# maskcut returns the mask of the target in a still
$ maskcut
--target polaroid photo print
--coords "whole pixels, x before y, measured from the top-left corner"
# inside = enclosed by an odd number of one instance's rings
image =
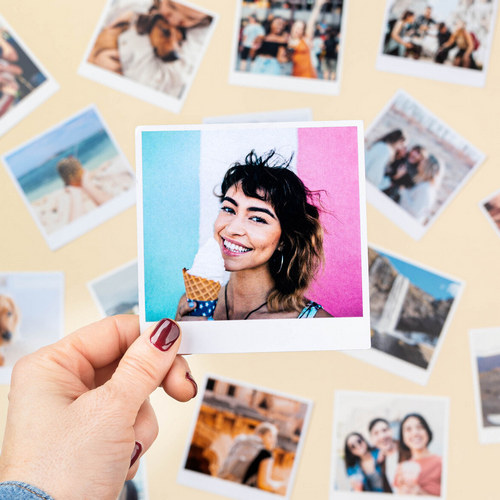
[[[8,24],[4,18],[0,16],[0,137],[58,90],[59,86],[52,77],[24,44],[15,32]]]
[[[62,338],[64,330],[64,275],[60,272],[2,272],[0,276],[0,384],[9,384],[13,366],[20,358]]]
[[[231,123],[248,123],[271,122],[300,122],[313,120],[312,109],[310,108],[301,108],[297,109],[281,110],[276,111],[248,113],[244,114],[225,115],[214,117],[207,117],[203,119],[203,123],[208,124]]]
[[[360,122],[308,122],[302,123],[280,123],[139,127],[136,133],[138,190],[138,255],[140,315],[142,328],[167,316],[183,321],[182,353],[200,353],[355,349],[369,347],[369,319],[366,241],[366,218],[364,201],[362,127]]]
[[[486,157],[471,144],[414,99],[403,91],[398,91],[366,132],[365,140],[366,154],[367,199],[388,218],[415,239],[420,239],[469,179]]]
[[[499,237],[500,235],[500,190],[499,190],[488,196],[488,197],[481,201],[479,205],[481,210],[485,215],[491,225]]]
[[[88,283],[89,290],[102,316],[110,316],[118,314],[139,314],[137,259],[132,261],[97,278]]]
[[[472,372],[473,377],[479,440],[481,444],[500,443],[500,328],[471,330],[469,334]]]
[[[168,0],[108,0],[100,20],[79,69],[79,74],[145,101],[176,113],[180,112],[213,33],[218,16],[189,2]]]
[[[437,358],[465,285],[462,281],[376,247],[370,244],[368,250],[371,332],[371,346],[369,350],[348,352],[350,355],[422,385],[426,384]]]
[[[449,399],[443,397],[347,391],[335,391],[332,457],[332,477],[330,485],[330,500],[395,498],[400,499],[446,499],[447,464],[449,421]]]
[[[314,0],[310,2],[266,2],[250,3],[243,0],[237,0],[237,6],[231,60],[229,83],[245,86],[331,95],[337,95],[340,90],[340,82],[346,27],[347,0]]]
[[[264,500],[290,498],[312,410],[312,401],[291,395],[280,393],[261,387],[208,374],[204,381],[202,394],[198,396],[198,405],[184,454],[177,481],[181,484],[239,500]]]
[[[413,0],[387,0],[384,22],[376,66],[379,70],[459,84],[481,87],[485,85],[487,69],[489,62],[498,5],[498,0],[435,0],[431,1]]]
[[[27,206],[29,211],[51,250],[57,249],[134,204],[135,200],[135,180],[134,173],[96,108],[91,106],[45,132],[3,156],[3,160],[9,174]]]

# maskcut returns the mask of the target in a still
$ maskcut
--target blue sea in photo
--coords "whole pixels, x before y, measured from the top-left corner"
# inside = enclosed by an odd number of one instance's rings
[[[117,156],[118,152],[105,130],[101,130],[82,141],[68,147],[58,152],[36,167],[18,178],[19,183],[29,201],[32,202],[63,187],[64,184],[57,171],[57,163],[62,159],[69,156],[74,156],[79,160],[84,168],[90,171],[96,169],[105,162]]]

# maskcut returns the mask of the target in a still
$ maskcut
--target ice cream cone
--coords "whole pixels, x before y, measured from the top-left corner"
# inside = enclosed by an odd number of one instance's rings
[[[196,308],[188,314],[190,315],[195,316],[203,316],[212,317],[217,303],[218,296],[221,286],[219,282],[193,275],[191,275],[185,267],[183,270],[183,275],[186,292],[186,296],[188,300],[192,300],[196,302]]]

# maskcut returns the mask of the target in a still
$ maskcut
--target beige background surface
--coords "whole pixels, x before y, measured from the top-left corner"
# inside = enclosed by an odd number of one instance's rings
[[[201,355],[189,357],[194,376],[201,380],[206,371],[309,398],[316,402],[292,497],[296,499],[329,497],[333,395],[337,389],[449,396],[451,421],[448,469],[448,499],[498,499],[498,471],[500,444],[479,445],[477,432],[467,330],[500,325],[499,279],[500,275],[500,239],[479,209],[478,202],[500,187],[498,124],[500,116],[500,25],[496,26],[486,87],[479,89],[375,71],[375,62],[386,0],[349,0],[343,71],[340,96],[332,97],[230,86],[228,80],[235,7],[235,0],[198,0],[194,2],[220,14],[218,25],[180,115],[176,115],[78,76],[76,72],[102,10],[105,0],[68,1],[0,0],[0,12],[61,86],[59,91],[0,139],[0,153],[7,152],[94,102],[132,165],[134,162],[134,128],[139,125],[200,123],[204,116],[311,107],[316,120],[363,119],[367,127],[398,88],[404,89],[486,154],[488,158],[420,242],[416,242],[368,205],[368,241],[465,281],[466,288],[426,388],[337,352],[230,355]],[[100,316],[86,286],[87,282],[136,257],[136,215],[133,207],[57,251],[50,252],[3,166],[0,170],[0,264],[0,271],[64,270],[66,278],[66,334]],[[176,477],[192,418],[195,403],[176,404],[158,391],[152,398],[160,423],[160,435],[146,457],[151,499],[207,499],[220,497],[178,485]],[[8,386],[0,386],[0,433],[5,426]]]

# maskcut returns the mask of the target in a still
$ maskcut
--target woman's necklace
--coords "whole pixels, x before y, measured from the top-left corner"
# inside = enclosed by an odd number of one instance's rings
[[[257,311],[263,307],[267,304],[267,301],[262,304],[256,308],[247,313],[243,320],[247,320],[250,316],[252,314]],[[229,320],[229,312],[227,296],[227,284],[225,287],[225,296],[224,294],[225,300],[226,319]]]

